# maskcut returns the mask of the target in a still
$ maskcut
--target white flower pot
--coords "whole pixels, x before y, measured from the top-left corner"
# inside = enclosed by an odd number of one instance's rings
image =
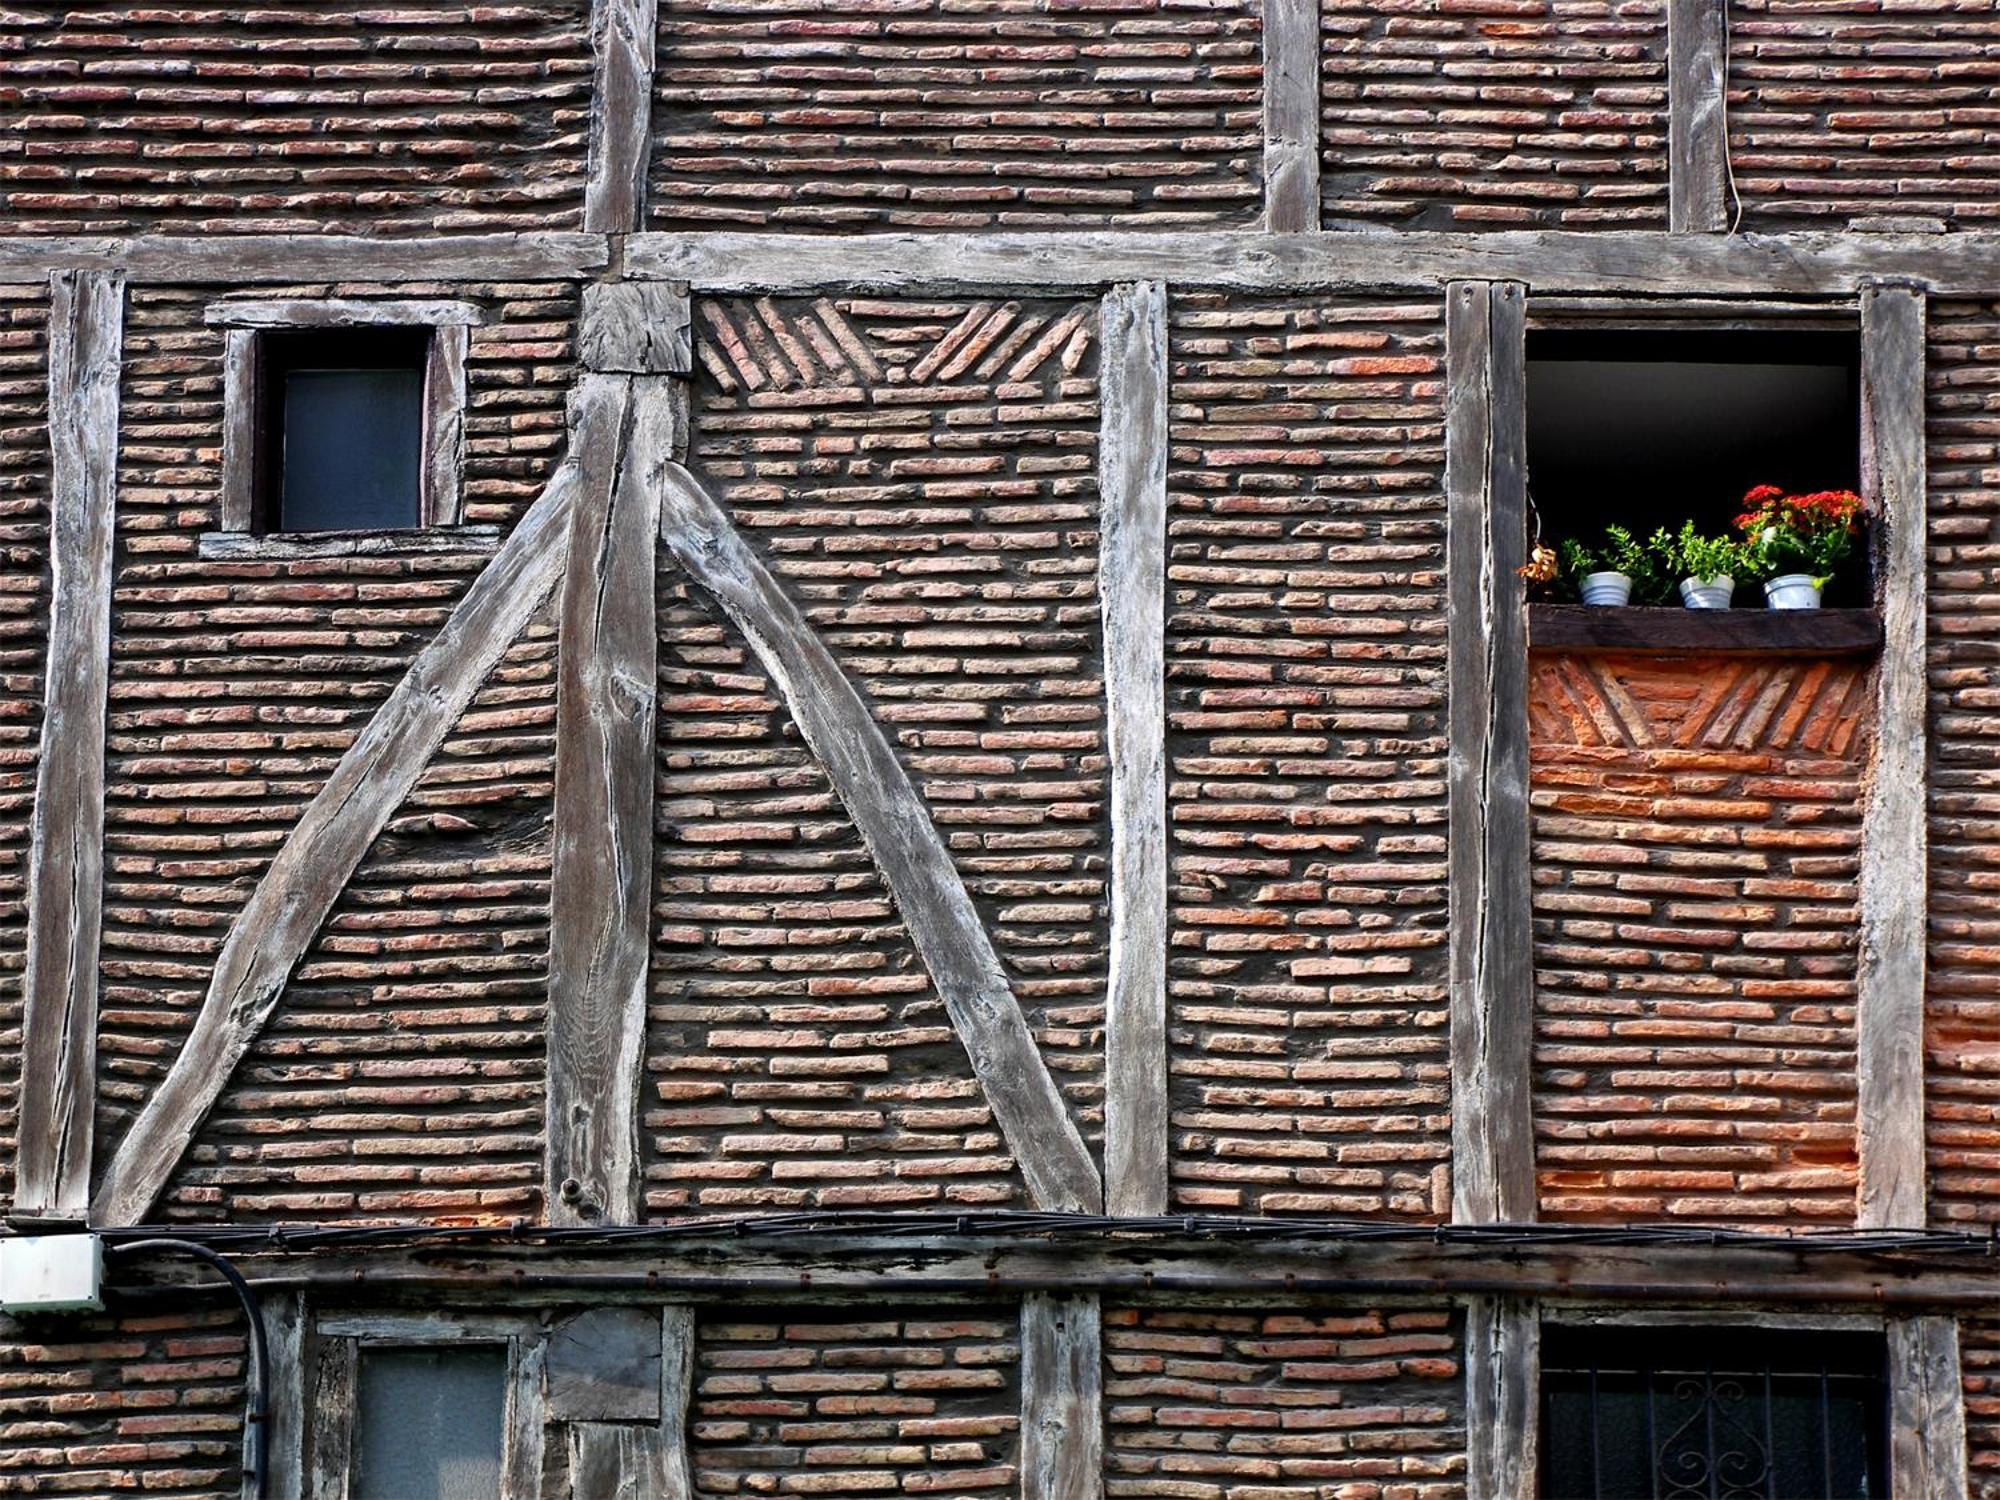
[[[1585,605],[1622,606],[1629,602],[1633,580],[1622,572],[1596,572],[1585,576],[1580,581],[1580,596]]]
[[[1731,605],[1734,583],[1732,576],[1717,575],[1705,578],[1686,578],[1679,583],[1679,590],[1685,606],[1692,609],[1728,609]]]
[[[1768,608],[1775,610],[1818,609],[1821,605],[1822,582],[1811,575],[1793,574],[1775,577],[1767,581],[1764,586]]]

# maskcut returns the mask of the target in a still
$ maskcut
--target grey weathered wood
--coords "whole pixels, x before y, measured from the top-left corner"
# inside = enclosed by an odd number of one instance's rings
[[[625,1500],[643,1495],[647,1500],[670,1493],[666,1443],[658,1427],[617,1424],[586,1423],[567,1428],[570,1500]]]
[[[1728,182],[1726,0],[1668,0],[1668,102],[1669,227],[1673,233],[1716,233],[1728,230],[1731,218]]]
[[[268,1410],[264,1439],[267,1455],[268,1500],[301,1500],[304,1492],[304,1430],[309,1411],[306,1384],[306,1319],[302,1293],[282,1292],[259,1298],[266,1333]],[[252,1474],[245,1472],[242,1500],[266,1500],[256,1493]]]
[[[257,562],[290,561],[344,557],[420,557],[492,555],[499,547],[503,535],[498,527],[483,525],[370,532],[327,532],[255,535],[247,531],[202,532],[197,538],[197,555],[204,560]]]
[[[268,1019],[287,981],[351,874],[493,667],[552,589],[566,555],[579,455],[615,445],[628,394],[623,379],[586,376],[572,405],[570,453],[435,638],[427,645],[339,762],[231,925],[200,1011],[181,1052],[121,1143],[91,1204],[97,1224],[131,1224],[143,1219],[237,1062]]]
[[[656,48],[657,0],[592,0],[591,35],[596,64],[595,85],[589,121],[583,226],[586,231],[617,235],[642,228],[652,121],[652,82]]]
[[[694,1310],[686,1305],[615,1310],[642,1323],[652,1351],[652,1419],[643,1425],[582,1422],[568,1428],[567,1491],[570,1500],[620,1500],[627,1496],[644,1496],[651,1500],[693,1500],[692,1476],[686,1445],[687,1419],[692,1390],[695,1328]],[[551,1417],[562,1421],[567,1414],[555,1407],[556,1387],[550,1383]],[[550,1351],[552,1372],[557,1348],[552,1340]]]
[[[116,274],[60,272],[50,279],[47,402],[52,464],[49,497],[49,615],[40,758],[32,816],[27,888],[28,918],[14,1212],[33,1216],[80,1217],[87,1211],[93,1142],[99,954],[103,897],[104,749],[109,661],[124,283]]]
[[[1070,1296],[1030,1293],[1021,1304],[1021,1500],[1090,1500],[1103,1495],[1101,1319],[1099,1300],[1092,1294]]]
[[[352,1339],[322,1336],[316,1340],[309,1413],[310,1440],[307,1494],[314,1500],[346,1500],[352,1464],[359,1349]]]
[[[662,1414],[662,1336],[659,1315],[643,1307],[596,1307],[566,1318],[551,1330],[545,1364],[548,1413],[550,1419],[568,1421],[660,1421]]]
[[[694,1368],[697,1333],[696,1311],[692,1306],[671,1304],[661,1308],[662,1361],[661,1414],[660,1428],[665,1445],[664,1486],[658,1493],[661,1500],[694,1500],[694,1485],[687,1443],[688,1423],[694,1391]]]
[[[237,287],[308,282],[482,282],[580,278],[603,270],[610,261],[610,244],[604,236],[572,232],[533,232],[409,238],[300,234],[102,237],[98,236],[8,237],[0,246],[0,282],[39,282],[55,269],[122,270],[135,280]]]
[[[256,332],[248,329],[229,329],[224,332],[222,461],[218,519],[223,531],[248,535],[254,523],[256,484],[258,373],[259,344]]]
[[[649,281],[596,282],[583,289],[577,356],[585,369],[638,374],[686,374],[692,367],[689,295],[685,283]]]
[[[1105,1191],[1110,1213],[1164,1214],[1168,1203],[1167,909],[1164,668],[1168,347],[1166,289],[1156,282],[1113,289],[1100,312],[1100,592],[1102,604],[1111,837],[1109,961],[1106,1010]]]
[[[508,1338],[508,1383],[499,1500],[541,1500],[543,1490],[545,1447],[547,1425],[544,1396],[547,1341],[538,1329],[526,1327]]]
[[[1861,1227],[1921,1227],[1926,1221],[1924,1089],[1927,875],[1925,308],[1922,294],[1903,288],[1870,288],[1862,297],[1862,398],[1864,491],[1873,525],[1884,641],[1877,669],[1874,742],[1863,810],[1857,979],[1857,1125],[1860,1155],[1858,1222]]]
[[[1037,1207],[1096,1212],[1102,1208],[1102,1181],[1030,1032],[976,908],[919,795],[858,691],[794,602],[744,540],[729,517],[686,468],[668,464],[662,511],[663,536],[676,561],[740,631],[770,677],[874,858],[1021,1169],[1031,1200]]]
[[[443,324],[434,328],[425,367],[421,439],[423,468],[420,501],[420,520],[425,527],[454,527],[462,518],[462,489],[464,465],[464,417],[467,399],[467,363],[471,331],[463,324]]]
[[[1512,1296],[1475,1296],[1467,1302],[1465,1340],[1467,1451],[1466,1500],[1535,1500],[1538,1463],[1539,1413],[1539,1321],[1534,1301]]]
[[[1525,560],[1525,367],[1522,287],[1512,284],[1455,283],[1448,291],[1446,401],[1450,1044],[1452,1071],[1453,1213],[1458,1222],[1531,1221],[1536,1211],[1529,1072],[1533,982],[1530,917],[1526,632],[1523,590],[1516,571]]]
[[[483,310],[474,302],[439,299],[369,299],[331,298],[233,299],[211,303],[204,309],[204,320],[208,325],[238,328],[417,327],[472,326],[484,322]]]
[[[1287,233],[1318,230],[1320,223],[1320,135],[1321,101],[1320,12],[1317,0],[1265,0],[1263,22],[1264,223],[1269,231]]]
[[[1930,1316],[1890,1320],[1887,1330],[1889,1400],[1890,1500],[1943,1500],[1967,1495],[1966,1417],[1958,1322],[1952,1317]]]
[[[547,1040],[546,1215],[550,1223],[634,1222],[640,1213],[638,1118],[650,942],[656,668],[655,563],[658,548],[660,475],[670,458],[674,414],[665,379],[632,380],[615,441],[584,448],[561,598]]]

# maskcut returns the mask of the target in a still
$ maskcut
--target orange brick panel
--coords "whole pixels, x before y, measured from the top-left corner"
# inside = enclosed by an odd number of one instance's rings
[[[1344,1500],[1461,1500],[1465,1492],[1461,1322],[1451,1309],[1354,1308],[1177,1310],[1105,1307],[1104,1314],[1106,1493],[1113,1500],[1227,1500],[1249,1496],[1338,1495]]]
[[[1437,305],[1244,302],[1186,295],[1173,304],[1167,662],[1171,911],[1170,994],[1174,1204],[1188,1210],[1437,1216],[1448,1212],[1449,1096],[1443,955],[1445,932],[1440,310]]]
[[[1624,1219],[1692,1218],[1749,1223],[1852,1221],[1857,1178],[1854,1065],[1855,888],[1870,672],[1852,661],[1534,656],[1530,695],[1536,986],[1534,1096],[1541,1209],[1545,1218]]]
[[[2000,1500],[2000,1323],[1991,1318],[1965,1318],[1959,1323],[1966,1423],[1968,1473],[1967,1500]]]
[[[1254,0],[1114,0],[1108,4],[859,0],[834,12],[792,0],[662,0],[650,220],[660,228],[751,227],[867,230],[1248,224],[1261,208],[1261,18]]]
[[[851,674],[900,754],[968,886],[1055,1078],[1090,1136],[1100,1131],[1106,835],[1102,689],[1096,591],[1094,305],[888,302],[849,300],[702,301],[696,320],[702,366],[694,460]],[[960,1044],[853,825],[748,649],[669,568],[663,570],[659,885],[646,1119],[648,1206],[657,1211],[1016,1204],[1020,1180]]]
[[[0,223],[11,233],[209,232],[334,232],[369,234],[578,228],[592,65],[585,0],[466,7],[453,0],[419,0],[374,10],[315,4],[251,9],[204,0],[169,8],[118,1],[95,7],[31,7],[9,14],[7,57],[9,111],[0,127]]]
[[[1909,220],[1913,227],[1991,228],[2000,214],[2000,110],[1994,91],[2000,76],[2000,0],[1953,0],[1921,7],[1856,0],[1731,0],[1729,127],[1736,184],[1744,205],[1744,227],[1770,230],[1841,229],[1856,221]]]
[[[1327,225],[1359,220],[1434,230],[1609,227],[1662,230],[1666,227],[1666,5],[1660,0],[1615,5],[1605,0],[1556,0],[1551,4],[1499,0],[1443,5],[1424,0],[1322,0],[1322,203]]]
[[[798,1309],[787,1312],[731,1311],[699,1324],[688,1451],[697,1495],[713,1500],[766,1495],[1003,1497],[1018,1493],[1019,1351],[1013,1314],[939,1306],[922,1310]]]

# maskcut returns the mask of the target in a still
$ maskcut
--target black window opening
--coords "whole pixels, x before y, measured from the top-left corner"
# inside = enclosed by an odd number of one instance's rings
[[[1873,1500],[1887,1496],[1885,1338],[1879,1333],[1784,1330],[1753,1327],[1551,1326],[1544,1327],[1542,1343],[1541,1494],[1544,1500]]]
[[[487,1500],[500,1493],[506,1420],[508,1356],[504,1346],[456,1346],[448,1348],[364,1349],[358,1363],[353,1472],[349,1488],[350,1500]]]
[[[1826,329],[1557,329],[1530,329],[1526,349],[1528,484],[1544,543],[1570,538],[1596,543],[1608,522],[1622,525],[1643,539],[1662,526],[1674,533],[1690,519],[1704,534],[1730,536],[1744,496],[1754,485],[1773,484],[1790,493],[1861,489],[1859,333]],[[1827,588],[1828,606],[1869,604],[1865,562],[1856,557]],[[1762,605],[1753,592],[1739,591],[1738,605]]]
[[[252,528],[262,534],[399,529],[424,525],[424,410],[430,335],[428,329],[385,329],[285,331],[263,335],[258,348],[258,478]]]

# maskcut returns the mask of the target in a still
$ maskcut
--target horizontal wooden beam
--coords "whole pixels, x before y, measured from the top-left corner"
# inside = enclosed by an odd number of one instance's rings
[[[1869,609],[1772,610],[1759,608],[1712,610],[1641,606],[1609,607],[1536,603],[1528,607],[1528,644],[1531,649],[1591,653],[1770,655],[1860,655],[1874,652],[1882,643],[1882,618]]]
[[[40,281],[56,268],[122,270],[136,283],[242,286],[337,281],[464,283],[494,280],[578,279],[594,275],[610,265],[611,241],[602,235],[554,232],[479,234],[405,239],[317,234],[97,237],[0,237],[0,284]]]

